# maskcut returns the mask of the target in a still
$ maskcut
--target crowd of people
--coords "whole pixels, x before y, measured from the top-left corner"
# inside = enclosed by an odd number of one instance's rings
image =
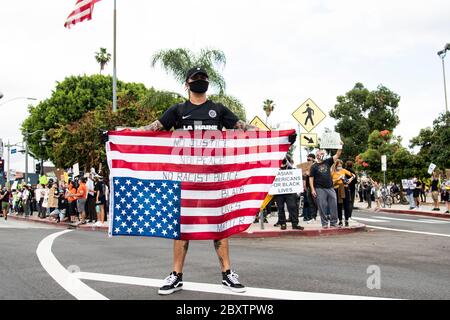
[[[278,220],[274,226],[279,227],[283,230],[287,228],[286,224],[291,221],[293,229],[304,230],[299,224],[299,217],[303,217],[303,222],[308,224],[316,220],[319,212],[322,228],[335,227],[348,227],[355,207],[355,200],[359,198],[359,203],[367,203],[366,209],[372,209],[372,203],[376,204],[372,210],[379,211],[387,197],[391,197],[391,204],[398,203],[404,205],[408,205],[410,210],[418,209],[427,202],[427,198],[431,197],[433,204],[433,211],[440,211],[440,204],[446,204],[446,213],[450,213],[450,178],[435,171],[430,179],[419,179],[412,177],[408,180],[413,182],[406,187],[392,182],[385,186],[380,182],[363,172],[355,173],[353,161],[348,161],[344,164],[342,160],[338,159],[339,153],[333,157],[326,157],[326,153],[320,150],[315,154],[308,154],[307,161],[310,165],[308,170],[303,170],[303,186],[304,192],[300,194],[293,194],[275,195],[264,209],[264,222],[268,223],[267,217],[275,207],[278,212]],[[288,156],[283,162],[282,169],[290,169],[294,168],[292,159]],[[285,207],[288,211],[290,217],[286,219]],[[259,222],[259,216],[256,216],[255,223]]]
[[[97,227],[104,226],[107,218],[109,191],[107,182],[99,175],[91,172],[67,182],[50,179],[47,184],[38,184],[34,186],[28,185],[20,185],[13,189],[8,190],[6,187],[0,187],[0,199],[2,210],[1,215],[7,220],[8,215],[15,215],[28,217],[34,215],[41,219],[47,219],[57,223],[66,222],[78,225],[90,223]]]

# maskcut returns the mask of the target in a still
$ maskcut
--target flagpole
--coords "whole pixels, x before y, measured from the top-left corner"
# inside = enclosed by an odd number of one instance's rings
[[[113,41],[113,112],[117,112],[117,79],[116,60],[116,24],[117,20],[116,5],[116,0],[114,0],[114,14]]]

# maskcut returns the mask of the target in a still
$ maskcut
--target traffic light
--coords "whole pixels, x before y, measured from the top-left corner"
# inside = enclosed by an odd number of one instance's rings
[[[35,172],[36,174],[40,174],[41,172],[41,165],[40,163],[36,163]]]

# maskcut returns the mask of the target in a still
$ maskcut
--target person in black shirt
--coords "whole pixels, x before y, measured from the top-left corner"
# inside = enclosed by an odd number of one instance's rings
[[[337,227],[338,219],[337,201],[336,194],[333,187],[333,182],[331,174],[331,167],[340,156],[342,152],[342,146],[332,158],[324,159],[326,153],[323,149],[316,152],[316,163],[312,165],[310,172],[310,176],[309,180],[312,194],[316,201],[321,217],[322,228],[328,228],[328,222],[330,223],[330,227]],[[329,220],[327,213],[331,214]]]
[[[7,219],[8,212],[9,210],[9,205],[10,193],[6,188],[2,188],[0,192],[0,203],[2,211],[3,216],[6,221]]]
[[[440,181],[440,177],[438,173],[437,172],[433,172],[433,177],[432,177],[430,189],[433,202],[433,207],[432,211],[440,211],[439,199]]]
[[[189,100],[184,103],[175,105],[171,107],[164,113],[160,119],[155,121],[149,125],[137,129],[140,130],[148,130],[152,131],[176,129],[191,130],[222,130],[222,128],[247,130],[253,127],[240,120],[226,107],[219,103],[215,103],[207,99],[206,92],[208,90],[209,80],[207,72],[200,67],[190,69],[187,73],[185,85],[189,92]],[[174,251],[173,272],[166,278],[163,286],[159,289],[158,294],[167,295],[182,289],[183,282],[182,278],[183,266],[190,242],[186,240],[174,240]],[[245,292],[246,288],[238,281],[238,275],[231,270],[228,239],[223,239],[219,240],[214,240],[214,246],[220,262],[222,271],[222,285],[227,288],[235,292]]]
[[[285,202],[289,213],[290,221],[292,224],[292,229],[301,230],[305,229],[303,227],[298,225],[299,208],[297,204],[297,193],[291,193],[289,194],[281,194],[275,195],[275,200],[277,205],[278,211],[278,223],[281,227],[281,230],[286,230],[286,226],[285,205]],[[280,170],[284,170],[293,169],[293,167],[291,163],[292,159],[287,155],[285,159],[283,160],[282,165]]]

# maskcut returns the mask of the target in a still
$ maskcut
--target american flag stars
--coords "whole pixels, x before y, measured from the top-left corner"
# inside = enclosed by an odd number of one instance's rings
[[[116,177],[114,180],[114,214],[112,230],[114,235],[128,235],[160,237],[178,239],[180,234],[180,222],[181,190],[179,187],[179,182],[156,180],[145,180],[133,178],[124,178]]]

